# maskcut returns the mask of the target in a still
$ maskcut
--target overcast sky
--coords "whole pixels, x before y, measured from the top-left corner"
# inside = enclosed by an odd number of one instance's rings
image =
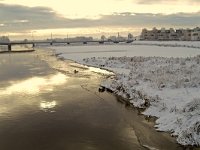
[[[36,36],[49,36],[51,32],[58,35],[64,35],[68,34],[73,35],[89,34],[87,35],[109,34],[113,34],[119,32],[131,32],[138,35],[142,28],[151,28],[155,26],[159,28],[162,27],[168,27],[183,28],[200,26],[200,0],[128,0],[16,0],[0,0],[0,35],[20,36],[25,34],[30,36],[33,34]]]

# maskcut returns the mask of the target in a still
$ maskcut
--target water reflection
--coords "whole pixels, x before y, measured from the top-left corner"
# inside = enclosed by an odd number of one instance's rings
[[[48,111],[53,112],[55,111],[51,110],[56,107],[57,103],[56,101],[49,102],[45,101],[42,101],[40,104],[40,109],[46,112]]]
[[[113,73],[108,71],[104,69],[97,68],[93,67],[89,67],[89,71],[97,73],[105,74],[106,75],[113,75]]]
[[[40,92],[44,92],[53,91],[53,90],[55,87],[56,86],[61,85],[65,83],[66,83],[68,77],[64,76],[66,75],[59,73],[51,76],[41,77],[36,77],[30,78],[26,80],[18,82],[11,82],[11,86],[9,86],[3,90],[4,89],[0,89],[0,96],[4,95],[19,94],[36,94]]]

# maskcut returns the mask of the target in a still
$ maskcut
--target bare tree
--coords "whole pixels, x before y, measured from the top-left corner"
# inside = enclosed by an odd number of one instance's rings
[[[128,40],[133,40],[133,36],[130,32],[128,35]]]
[[[102,35],[101,38],[102,41],[105,41],[106,38],[105,35]]]

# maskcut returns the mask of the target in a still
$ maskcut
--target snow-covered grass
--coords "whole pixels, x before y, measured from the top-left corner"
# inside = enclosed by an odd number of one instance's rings
[[[149,116],[154,116],[158,118],[156,122],[156,126],[157,130],[164,131],[169,131],[173,135],[177,136],[177,140],[180,144],[187,145],[200,145],[200,95],[199,97],[200,89],[200,64],[200,56],[195,57],[187,58],[175,58],[153,57],[128,57],[92,58],[84,59],[85,64],[94,66],[101,67],[112,70],[116,73],[116,77],[113,79],[102,83],[103,86],[110,89],[115,93],[125,98],[131,102],[135,106],[141,108],[146,108],[146,110],[142,113]],[[128,73],[118,72],[119,67],[130,71]]]
[[[200,50],[196,48],[196,49],[184,47],[158,46],[153,45],[149,46],[145,45],[120,45],[116,46],[100,46],[66,47],[55,47],[57,53],[63,53],[59,56],[65,58],[74,60],[80,63],[110,70],[116,73],[115,78],[109,79],[103,82],[102,85],[110,89],[119,95],[127,99],[136,107],[145,108],[144,115],[157,117],[156,126],[157,130],[170,132],[177,137],[178,144],[187,145],[200,145],[200,95],[199,97],[200,89],[200,57],[196,54],[200,54]]]

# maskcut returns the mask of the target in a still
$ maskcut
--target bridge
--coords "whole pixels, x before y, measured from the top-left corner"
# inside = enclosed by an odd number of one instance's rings
[[[51,45],[56,44],[68,44],[68,45],[76,43],[88,44],[89,43],[97,43],[101,44],[108,43],[116,43],[114,44],[121,43],[131,43],[134,41],[132,40],[126,40],[120,41],[106,40],[102,41],[104,40],[92,40],[90,41],[31,41],[15,42],[0,42],[0,45],[3,45],[8,46],[8,51],[11,52],[12,50],[12,46],[17,45],[32,45],[33,49],[37,44],[47,44]]]

